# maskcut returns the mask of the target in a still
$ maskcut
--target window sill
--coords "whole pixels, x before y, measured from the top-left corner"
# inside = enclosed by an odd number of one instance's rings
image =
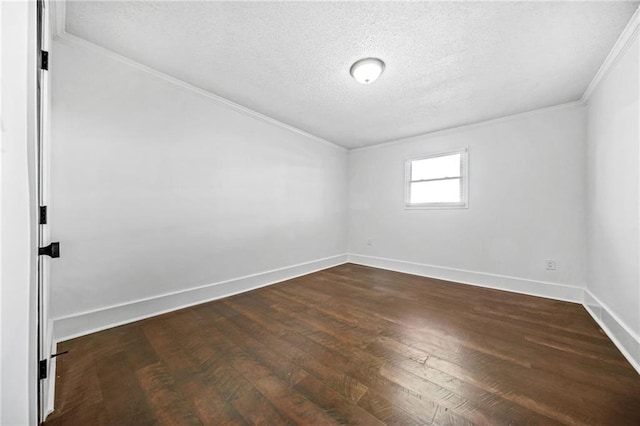
[[[434,210],[455,209],[468,209],[468,204],[431,204],[427,205],[423,204],[424,205],[405,205],[404,208],[406,210]]]

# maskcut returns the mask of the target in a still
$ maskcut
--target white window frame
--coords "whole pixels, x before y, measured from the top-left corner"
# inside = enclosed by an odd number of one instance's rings
[[[406,159],[404,163],[404,170],[405,168],[404,179],[405,192],[404,203],[405,209],[464,209],[468,208],[468,188],[469,184],[468,163],[468,148],[465,147],[447,151],[443,151],[421,156]],[[411,170],[412,162],[426,159],[452,155],[461,153],[461,171],[460,175],[461,201],[453,203],[449,202],[427,203],[410,203],[411,179]],[[449,177],[434,179],[432,180],[439,180],[446,179]]]

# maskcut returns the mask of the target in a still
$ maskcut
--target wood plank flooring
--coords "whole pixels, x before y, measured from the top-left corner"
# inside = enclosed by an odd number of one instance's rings
[[[640,377],[580,305],[468,286],[355,265],[346,264],[265,288],[100,332],[62,343],[58,349],[70,352],[58,359],[56,410],[47,419],[46,425],[186,425],[305,424],[412,425],[527,424],[640,425]]]

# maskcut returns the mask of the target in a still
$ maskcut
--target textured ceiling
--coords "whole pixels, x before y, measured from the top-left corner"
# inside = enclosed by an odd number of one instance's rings
[[[238,2],[124,2],[68,1],[66,5],[66,31],[148,66],[345,147],[359,147],[553,105],[578,100],[604,60],[636,8],[637,2]],[[372,56],[385,60],[386,68],[379,80],[370,85],[357,84],[350,76],[349,68],[357,59]]]

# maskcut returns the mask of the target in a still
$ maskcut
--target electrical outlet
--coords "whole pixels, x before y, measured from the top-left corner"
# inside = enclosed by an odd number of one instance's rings
[[[373,246],[373,240],[371,239],[367,239],[367,246]]]
[[[547,260],[545,260],[546,269],[549,270],[556,270],[556,261],[551,259]]]

